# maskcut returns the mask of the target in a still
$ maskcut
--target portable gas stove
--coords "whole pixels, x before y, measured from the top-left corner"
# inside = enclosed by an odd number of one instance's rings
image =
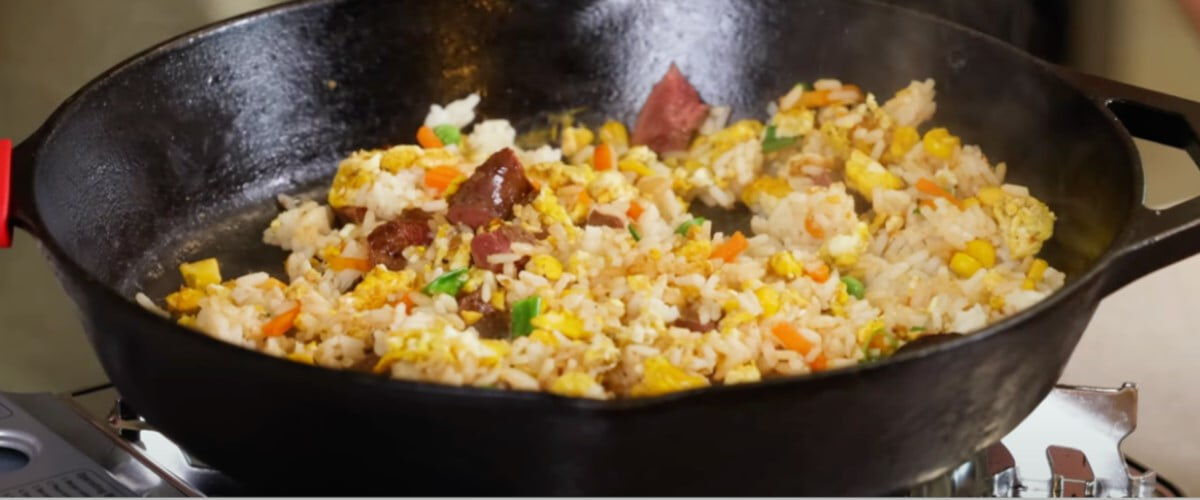
[[[0,393],[0,496],[220,496],[248,494],[248,490],[229,477],[191,457],[162,434],[155,431],[121,401],[112,387],[105,385],[65,395],[40,394],[24,395]],[[1183,496],[1180,491],[1151,471],[1125,458],[1119,443],[1136,428],[1137,388],[1131,383],[1115,389],[1058,386],[1023,423],[1002,440],[945,475],[901,493],[908,496],[1095,497]]]

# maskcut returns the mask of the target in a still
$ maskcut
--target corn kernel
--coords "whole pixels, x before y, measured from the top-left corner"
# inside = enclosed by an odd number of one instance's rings
[[[926,133],[923,139],[923,145],[925,149],[929,154],[942,159],[949,159],[958,147],[960,143],[959,138],[950,134],[946,128],[939,128],[932,129]]]
[[[598,135],[601,142],[607,143],[615,149],[619,151],[623,151],[629,147],[629,139],[626,127],[620,122],[613,120],[608,120],[600,127]]]
[[[534,317],[531,321],[533,326],[540,329],[556,331],[571,339],[576,340],[586,338],[590,336],[583,326],[583,322],[580,318],[569,312],[549,312]]]
[[[989,241],[982,239],[975,239],[966,244],[965,253],[976,260],[986,268],[990,268],[994,266],[996,261],[996,252],[995,248]]]
[[[603,397],[603,390],[590,374],[578,371],[571,371],[565,373],[553,381],[548,389],[550,392],[561,395],[575,397]]]
[[[772,271],[781,277],[788,279],[793,279],[803,274],[804,270],[801,265],[789,251],[782,251],[770,256],[769,263]]]
[[[990,206],[1000,202],[1005,196],[1004,191],[998,187],[986,187],[979,190],[975,196],[982,204]]]
[[[761,381],[761,374],[756,365],[752,362],[748,362],[732,369],[725,374],[724,382],[727,386],[741,383],[749,383]]]
[[[889,146],[888,151],[889,159],[893,160],[899,160],[921,140],[919,132],[914,127],[906,126],[900,126],[893,131],[891,144]]]
[[[591,145],[594,138],[593,132],[585,127],[568,127],[562,131],[561,149],[563,154],[568,157],[573,155],[577,152]]]
[[[212,284],[218,284],[222,281],[218,262],[214,257],[190,263],[180,264],[179,269],[187,287],[191,288],[200,289]]]
[[[477,322],[481,319],[483,315],[477,311],[467,310],[463,310],[459,312],[460,316],[468,326],[473,324]]]
[[[502,311],[506,309],[506,295],[504,290],[497,289],[493,291],[491,295],[490,304],[495,308]]]
[[[1034,289],[1038,283],[1042,280],[1045,272],[1048,267],[1048,262],[1040,258],[1033,261],[1022,284],[1022,288],[1028,290]]]
[[[552,256],[546,254],[542,254],[533,257],[526,266],[526,270],[544,277],[552,281],[557,280],[563,275],[563,267],[562,263]]]
[[[770,287],[764,286],[755,290],[755,294],[763,310],[762,314],[764,318],[769,317],[777,313],[780,307],[780,301],[779,292]]]
[[[1001,311],[1005,306],[1006,302],[1003,296],[999,295],[992,295],[989,299],[989,305],[993,310],[997,311]]]
[[[180,313],[195,313],[199,308],[200,299],[204,297],[204,292],[191,288],[181,288],[180,290],[169,295],[165,299],[168,309],[173,312]]]
[[[967,254],[962,252],[955,252],[950,261],[949,266],[952,271],[961,278],[966,279],[972,276],[983,267],[979,261]]]

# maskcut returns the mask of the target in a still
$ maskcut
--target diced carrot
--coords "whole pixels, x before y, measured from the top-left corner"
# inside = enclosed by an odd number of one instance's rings
[[[814,218],[811,215],[806,217],[804,224],[806,231],[813,237],[819,239],[823,239],[825,235],[823,230],[816,222]]]
[[[292,328],[297,317],[302,309],[298,303],[293,308],[269,320],[262,328],[262,334],[266,337],[280,336],[284,334]]]
[[[439,166],[426,171],[424,179],[425,186],[435,190],[440,194],[444,192],[455,181],[464,175],[456,168],[448,166]]]
[[[644,211],[643,207],[636,201],[631,201],[631,202],[627,211],[627,214],[629,218],[636,221]]]
[[[936,209],[936,204],[931,200],[927,199],[923,199],[919,201],[919,206],[931,209]]]
[[[823,283],[829,279],[831,270],[828,265],[823,262],[819,262],[815,267],[808,268],[804,271],[809,277],[818,283]]]
[[[807,339],[788,323],[779,323],[772,328],[771,332],[787,349],[806,355],[811,351],[814,346],[812,342]]]
[[[929,195],[943,198],[950,202],[959,208],[963,208],[962,202],[953,195],[932,181],[927,178],[920,178],[915,186],[917,190]]]
[[[822,351],[809,365],[813,372],[819,371],[823,371],[828,369],[828,359]]]
[[[806,91],[801,95],[800,104],[805,107],[820,107],[830,104],[829,94],[829,90],[809,90],[811,91]]]
[[[710,258],[719,258],[728,262],[733,262],[739,254],[748,247],[748,241],[739,230],[729,239],[713,250]]]
[[[411,298],[411,294],[407,293],[402,297],[401,301],[405,306],[405,311],[411,313],[415,305],[415,304]]]
[[[580,190],[580,191],[576,201],[577,204],[585,205],[590,205],[591,199],[586,189]]]
[[[614,154],[611,146],[606,143],[601,143],[594,148],[593,161],[595,170],[601,171],[611,169],[616,165]]]
[[[357,270],[365,273],[371,269],[371,264],[368,259],[358,258],[352,258],[337,256],[333,256],[328,259],[328,267],[335,271],[341,271],[351,269]]]
[[[438,138],[432,128],[427,126],[422,126],[418,129],[416,137],[419,145],[424,148],[440,148],[444,146],[440,138]]]

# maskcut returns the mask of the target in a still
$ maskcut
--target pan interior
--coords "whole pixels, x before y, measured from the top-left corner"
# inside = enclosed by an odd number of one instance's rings
[[[1054,266],[1078,277],[1107,249],[1130,210],[1135,170],[1120,132],[1089,101],[1042,66],[993,41],[920,16],[872,4],[818,1],[619,1],[463,0],[443,2],[324,2],[295,7],[177,41],[98,81],[60,114],[40,152],[35,188],[39,214],[58,247],[99,279],[126,296],[140,290],[158,298],[179,285],[174,267],[182,260],[217,255],[228,277],[257,268],[280,274],[284,252],[261,244],[261,232],[276,212],[274,197],[279,193],[320,195],[339,158],[356,149],[410,142],[430,103],[449,101],[476,90],[483,94],[482,115],[527,122],[544,113],[586,105],[591,116],[618,118],[630,124],[643,98],[672,61],[678,63],[708,102],[731,105],[735,116],[764,117],[766,104],[798,82],[829,76],[858,84],[883,100],[913,79],[936,78],[938,109],[935,121],[1009,166],[1009,180],[1028,186],[1058,214],[1056,233],[1043,252]]]

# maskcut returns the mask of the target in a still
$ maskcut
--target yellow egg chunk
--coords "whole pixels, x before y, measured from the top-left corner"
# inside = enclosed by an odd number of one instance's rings
[[[870,199],[876,187],[887,189],[900,189],[904,187],[904,181],[886,169],[881,164],[859,150],[852,150],[845,166],[845,173],[848,186]]]
[[[604,398],[604,389],[596,382],[594,378],[586,373],[578,371],[572,371],[563,374],[553,381],[549,388],[550,392],[564,396],[579,397]]]
[[[173,312],[189,314],[197,311],[200,306],[200,300],[205,296],[202,291],[192,288],[185,287],[167,296],[165,300],[169,310]]]
[[[216,258],[209,258],[194,262],[181,264],[179,270],[187,287],[195,289],[201,289],[209,285],[220,284],[222,280],[218,262]]]
[[[1013,258],[1020,259],[1037,254],[1041,249],[1043,242],[1052,237],[1055,217],[1047,205],[1034,198],[1026,196],[1007,196],[1000,202],[993,206],[993,213],[1003,233],[1006,246]]]
[[[709,385],[707,378],[689,373],[670,363],[665,357],[657,356],[644,360],[643,365],[644,372],[642,380],[631,389],[631,396],[656,396],[674,392],[705,387]]]
[[[533,257],[526,265],[526,270],[547,278],[549,280],[558,280],[563,274],[563,264],[551,255],[542,254]]]
[[[732,385],[742,383],[749,383],[761,381],[761,374],[756,365],[752,362],[748,362],[729,371],[724,378],[725,385]]]
[[[412,290],[416,277],[416,273],[410,270],[396,271],[390,271],[381,266],[376,266],[364,276],[362,280],[349,294],[358,309],[365,310],[376,309],[388,303],[401,300],[404,293]]]

